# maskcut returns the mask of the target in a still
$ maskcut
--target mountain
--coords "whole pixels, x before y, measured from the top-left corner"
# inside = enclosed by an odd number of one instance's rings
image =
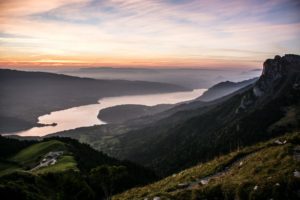
[[[300,56],[288,54],[282,57],[277,56],[264,62],[262,74],[256,82],[220,98],[206,102],[197,100],[180,104],[162,112],[116,124],[81,128],[54,134],[58,136],[75,138],[118,159],[112,158],[72,139],[53,137],[45,138],[40,141],[21,141],[10,139],[0,138],[1,157],[0,162],[0,195],[17,199],[25,196],[29,199],[52,199],[54,194],[58,199],[93,199],[110,198],[112,194],[114,199],[231,199],[299,199],[300,173],[300,155],[299,151],[300,141],[299,127],[300,121]],[[155,176],[149,168],[154,170],[159,176],[166,178],[141,188],[141,186],[155,180]],[[135,186],[139,187],[120,193]],[[119,161],[124,159],[132,162]],[[145,167],[131,163],[135,162]]]
[[[45,137],[59,136],[60,137],[70,137],[89,144],[94,148],[98,150],[103,151],[111,155],[116,156],[114,149],[115,146],[110,144],[115,144],[118,140],[119,136],[132,130],[140,129],[150,124],[157,123],[177,123],[173,120],[179,120],[186,117],[185,116],[189,117],[200,114],[197,112],[187,112],[202,108],[201,109],[201,113],[208,111],[216,105],[228,99],[233,96],[243,92],[247,89],[247,85],[246,87],[215,100],[207,102],[201,101],[198,99],[186,102],[182,102],[177,104],[166,104],[153,106],[133,105],[122,105],[108,108],[100,111],[98,117],[103,120],[109,122],[109,124],[97,126],[97,125],[90,127],[83,127],[51,134]],[[174,116],[171,121],[165,120],[164,119],[171,116]],[[123,114],[119,115],[121,111]],[[103,111],[105,111],[103,115]]]
[[[101,110],[98,115],[98,118],[109,123],[123,123],[129,120],[136,119],[142,117],[153,115],[158,116],[158,113],[161,113],[165,111],[164,115],[173,113],[178,111],[178,109],[183,110],[187,109],[187,103],[179,103],[177,104],[162,104],[154,106],[134,105],[122,105],[106,108]],[[213,86],[206,91],[199,97],[192,101],[195,103],[189,103],[188,106],[193,107],[200,104],[204,104],[204,102],[213,101],[222,97],[229,95],[242,88],[255,83],[258,78],[251,79],[239,82],[230,82],[232,81],[221,82]],[[179,107],[179,104],[184,105]]]
[[[194,165],[198,163],[212,159],[217,156],[226,153],[244,146],[247,146],[277,136],[286,132],[299,129],[300,119],[300,91],[299,87],[300,75],[300,56],[294,55],[286,55],[282,57],[278,56],[273,59],[269,59],[265,61],[262,74],[255,84],[244,88],[228,98],[218,103],[196,109],[178,112],[164,119],[141,128],[124,133],[112,138],[115,141],[108,146],[110,154],[120,158],[126,158],[154,169],[162,175],[167,175]]]
[[[146,184],[156,179],[155,175],[152,171],[127,161],[120,161],[110,157],[89,147],[88,145],[79,143],[75,140],[67,138],[50,138],[39,141],[22,141],[0,137],[1,148],[0,175],[0,193],[1,197],[9,197],[12,199],[97,199],[108,198],[113,194],[118,193],[134,186]]]
[[[203,101],[211,101],[220,98],[236,91],[240,89],[256,82],[258,78],[255,78],[251,79],[239,82],[230,82],[232,81],[221,82],[213,86],[203,93],[203,95],[198,98],[198,100]]]
[[[54,111],[82,105],[96,103],[101,97],[117,96],[135,94],[141,94],[160,93],[188,90],[180,86],[170,84],[138,81],[106,80],[99,80],[86,78],[82,78],[43,72],[29,72],[10,70],[0,69],[0,91],[1,95],[0,104],[0,132],[5,133],[18,131],[30,128],[37,125],[38,117]]]
[[[216,158],[208,162],[200,163],[195,166],[165,178],[159,181],[143,187],[134,188],[113,197],[112,200],[162,199],[169,200],[212,199],[272,199],[276,200],[285,199],[299,199],[300,197],[300,141],[300,132],[284,134],[284,136],[238,150]]]
[[[299,81],[300,56],[294,55],[286,55],[282,57],[277,56],[273,59],[269,59],[264,62],[264,68],[262,74],[256,82],[218,99],[209,102],[197,101],[184,103],[152,116],[146,116],[119,124],[112,124],[83,128],[57,133],[56,136],[71,137],[90,144],[94,148],[120,159],[128,159],[153,169],[161,176],[165,176],[192,166],[200,162],[211,160],[217,156],[245,146],[251,145],[285,133],[285,132],[299,129],[300,116],[299,103],[300,98]]]
[[[226,80],[239,81],[248,79],[259,76],[261,69],[255,71],[236,68],[235,69],[213,68],[215,69],[206,68],[125,68],[95,67],[92,68],[84,68],[75,70],[73,69],[61,71],[59,72],[68,75],[72,75],[82,77],[86,77],[99,79],[128,80],[138,80],[156,82],[169,83],[195,89],[204,88],[208,88],[215,84]]]

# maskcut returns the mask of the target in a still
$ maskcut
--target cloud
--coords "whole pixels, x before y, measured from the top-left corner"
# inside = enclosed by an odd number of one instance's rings
[[[53,0],[49,1],[31,0],[2,0],[0,3],[1,14],[0,15],[5,17],[8,16],[22,16],[36,13],[40,13],[48,11],[65,5],[84,2],[88,2],[85,0]]]
[[[296,8],[300,7],[296,1],[286,0],[260,1],[239,1],[201,0],[169,1],[155,0],[59,0],[48,1],[26,0],[5,0],[0,2],[1,13],[0,18],[0,50],[1,54],[0,61],[6,63],[13,61],[39,62],[41,60],[51,60],[55,63],[64,61],[92,65],[107,63],[114,65],[137,65],[174,65],[179,63],[183,66],[223,65],[235,64],[246,65],[254,65],[275,53],[300,53],[300,24],[299,15]],[[227,49],[236,49],[231,52]]]

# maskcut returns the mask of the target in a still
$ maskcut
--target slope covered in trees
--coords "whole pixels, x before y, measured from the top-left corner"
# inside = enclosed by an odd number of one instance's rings
[[[89,147],[88,145],[79,143],[75,140],[66,138],[49,138],[39,142],[21,141],[13,139],[9,139],[0,137],[1,144],[7,144],[2,146],[0,150],[8,153],[5,155],[1,154],[0,167],[0,195],[3,197],[10,197],[13,199],[97,199],[108,198],[113,194],[118,193],[134,186],[146,184],[156,179],[155,175],[152,171],[127,161],[120,161],[110,157]],[[11,145],[17,147],[12,150]]]

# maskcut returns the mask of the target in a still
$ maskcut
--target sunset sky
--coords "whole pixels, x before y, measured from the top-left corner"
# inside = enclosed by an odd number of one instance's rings
[[[262,61],[277,54],[293,53],[300,54],[300,0],[250,0],[246,1],[220,0],[46,0],[0,0],[0,64],[1,68],[28,67],[91,67],[95,66],[132,67],[223,67],[260,67]]]

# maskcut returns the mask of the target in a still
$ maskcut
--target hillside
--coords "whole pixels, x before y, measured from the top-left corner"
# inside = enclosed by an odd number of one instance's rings
[[[152,124],[158,123],[162,126],[173,124],[175,124],[183,118],[189,118],[207,112],[222,102],[227,100],[233,96],[240,94],[248,89],[246,85],[246,87],[215,100],[207,102],[201,101],[197,99],[191,101],[178,103],[179,104],[166,104],[154,106],[132,105],[121,105],[104,109],[106,118],[101,118],[105,121],[106,119],[110,124],[88,127],[83,127],[72,130],[63,131],[45,136],[46,137],[58,136],[61,137],[70,137],[89,144],[96,149],[115,156],[114,146],[118,141],[119,136],[130,131],[139,129]],[[103,117],[103,113],[99,113],[98,118]],[[120,110],[126,113],[120,115]]]
[[[193,165],[199,162],[208,160],[213,158],[217,155],[228,152],[242,146],[250,145],[263,140],[279,135],[284,130],[291,130],[298,129],[298,125],[300,121],[300,108],[299,110],[300,91],[297,86],[299,79],[300,56],[288,55],[283,57],[278,57],[268,60],[264,63],[264,70],[262,75],[256,83],[245,91],[239,94],[234,95],[225,101],[211,107],[204,112],[202,108],[186,111],[182,111],[156,123],[148,125],[144,128],[130,131],[114,138],[115,142],[113,146],[115,151],[110,153],[121,158],[126,158],[153,168],[161,174],[166,175]],[[257,91],[261,91],[261,95],[257,95]]]
[[[232,93],[242,88],[255,83],[256,82],[258,78],[255,78],[251,79],[239,82],[230,82],[232,81],[221,82],[215,85],[210,88],[200,96],[197,100],[204,101],[211,101],[222,97]]]
[[[299,130],[300,116],[300,99],[299,80],[300,56],[294,55],[286,55],[282,57],[277,56],[273,59],[266,60],[262,74],[256,82],[219,99],[209,102],[197,101],[181,104],[159,114],[149,117],[144,117],[115,125],[96,126],[57,133],[56,135],[75,138],[83,142],[89,143],[94,148],[120,159],[127,159],[153,169],[161,176],[166,176],[194,165],[198,163],[210,160],[221,154],[227,153],[236,149],[275,137],[287,131]]]
[[[11,149],[6,145],[0,147],[1,152],[8,152],[0,157],[0,193],[1,197],[9,195],[14,199],[53,199],[54,195],[59,195],[64,199],[94,199],[100,199],[125,190],[134,186],[143,185],[152,181],[156,178],[153,172],[130,162],[117,160],[109,157],[102,153],[94,150],[87,145],[68,138],[51,138],[40,141],[34,141],[28,142],[0,137],[1,144],[15,144],[15,146],[23,146],[13,153],[10,153]]]
[[[288,55],[281,57],[277,56],[273,59],[268,59],[264,64],[263,74],[256,82],[220,99],[210,102],[204,102],[198,101],[180,105],[157,115],[153,118],[138,119],[124,124],[92,127],[59,133],[60,136],[70,136],[91,144],[95,148],[121,159],[128,159],[156,170],[160,175],[164,176],[211,159],[220,154],[227,153],[240,147],[250,145],[279,135],[286,131],[298,130],[300,121],[300,101],[299,79],[300,56],[292,55]]]
[[[129,120],[135,119],[147,116],[154,115],[157,117],[159,112],[159,115],[172,115],[169,113],[173,113],[177,112],[177,109],[188,109],[186,108],[180,108],[179,104],[186,104],[184,103],[177,104],[163,104],[154,106],[134,105],[122,105],[106,108],[101,110],[98,115],[98,118],[106,122],[111,123],[123,123]],[[195,104],[200,104],[206,102],[210,102],[221,98],[229,95],[244,87],[248,86],[255,83],[258,78],[251,79],[239,82],[230,82],[232,81],[221,82],[213,86],[206,91],[199,97],[192,101]],[[189,103],[190,107],[193,103]],[[174,110],[170,109],[174,107]]]
[[[0,69],[0,91],[1,95],[0,104],[0,132],[2,133],[19,131],[30,128],[37,125],[37,118],[40,116],[51,112],[76,106],[95,103],[102,97],[136,94],[144,94],[170,92],[188,90],[180,86],[168,84],[160,83],[137,81],[107,80],[100,80],[85,78],[81,78],[57,74],[40,72],[29,72],[10,70]]]
[[[151,106],[139,105],[131,104],[129,105],[122,105],[111,107],[106,108],[101,110],[98,115],[98,118],[102,120],[103,121],[110,123],[120,123],[125,122],[129,120],[139,118],[144,116],[153,115],[164,111],[169,109],[175,105],[169,104],[160,104],[155,106]]]
[[[211,161],[198,164],[197,166],[188,169],[172,175],[152,184],[143,187],[135,188],[113,197],[114,200],[161,199],[183,200],[198,199],[275,199],[300,199],[299,191],[300,185],[300,133],[296,132],[258,144],[221,156]]]

